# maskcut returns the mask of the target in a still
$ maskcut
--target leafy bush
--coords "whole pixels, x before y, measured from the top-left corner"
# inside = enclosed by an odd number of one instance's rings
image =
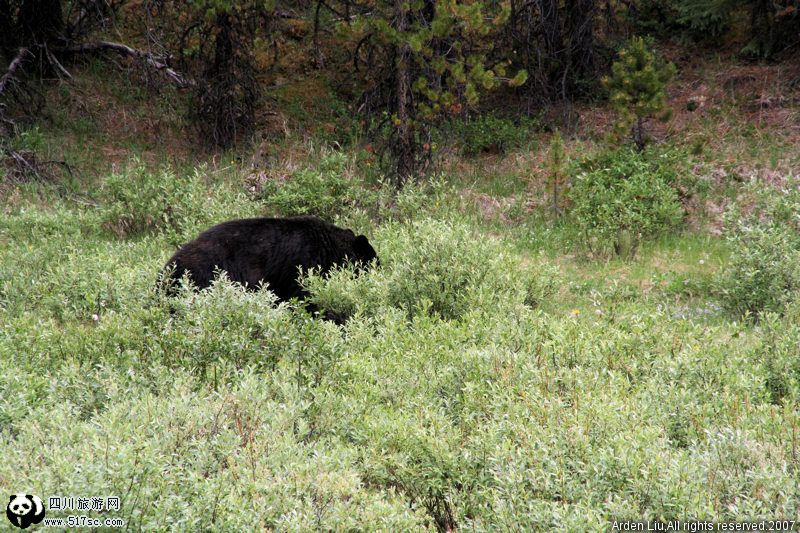
[[[173,207],[178,196],[186,191],[185,187],[180,187],[174,174],[168,171],[155,175],[149,174],[142,163],[134,163],[122,172],[112,174],[103,181],[100,195],[102,224],[104,228],[113,232],[119,237],[131,236],[154,230],[163,226],[176,223],[173,214]]]
[[[311,318],[303,309],[293,309],[286,304],[276,305],[275,295],[268,291],[249,292],[237,284],[233,284],[224,276],[207,289],[196,293],[184,289],[181,297],[170,301],[172,319],[161,332],[161,344],[151,355],[162,357],[164,366],[178,366],[198,372],[206,379],[215,368],[233,365],[236,369],[251,366],[274,370],[281,361],[294,369],[296,383],[318,382],[337,357],[338,333],[333,325]]]
[[[170,243],[178,245],[192,238],[201,230],[213,223],[254,213],[254,207],[244,200],[244,194],[229,188],[223,184],[208,185],[202,176],[205,169],[201,168],[188,176],[178,176],[167,167],[155,173],[149,172],[141,162],[135,161],[122,172],[112,174],[102,182],[100,214],[102,226],[122,238],[155,232],[160,232],[166,235]]]
[[[353,317],[343,328],[314,318],[290,304],[276,305],[269,292],[247,292],[223,278],[208,289],[164,299],[149,290],[169,248],[166,233],[151,229],[134,240],[111,239],[97,228],[102,211],[62,200],[43,208],[38,197],[0,220],[0,478],[26,485],[34,494],[118,494],[129,529],[191,531],[293,530],[542,530],[599,531],[609,529],[609,518],[655,520],[755,520],[794,516],[800,503],[792,430],[798,425],[797,300],[783,317],[767,314],[755,328],[721,319],[708,322],[676,317],[657,294],[644,295],[637,279],[621,283],[601,270],[570,264],[574,285],[607,289],[552,296],[565,288],[562,274],[544,258],[531,257],[477,223],[446,211],[447,219],[431,219],[412,212],[420,197],[415,194],[403,207],[404,220],[375,223],[368,232],[382,258],[381,267],[359,276],[346,269],[307,278],[315,298],[348,305]],[[783,201],[756,214],[796,228],[791,202]],[[206,190],[211,211],[238,208],[226,188]],[[63,517],[68,511],[53,510],[48,516]]]
[[[351,176],[352,172],[348,168],[352,163],[344,153],[333,152],[323,157],[316,168],[306,168],[296,171],[284,181],[270,180],[265,183],[260,196],[267,205],[286,215],[312,214],[327,219],[333,219],[359,206],[370,204],[374,199],[363,184]]]
[[[727,238],[733,250],[726,266],[717,279],[717,288],[724,307],[731,312],[739,315],[747,313],[755,318],[763,311],[782,312],[786,304],[797,297],[800,292],[800,193],[794,184],[780,191],[773,189],[761,190],[760,186],[753,183],[750,190],[758,196],[756,204],[748,214],[742,215],[736,206],[726,214],[726,226]]]
[[[677,14],[675,4],[675,0],[638,0],[635,5],[635,9],[627,11],[626,15],[639,32],[636,33],[643,33],[657,35],[662,35],[668,32],[676,30],[676,24]]]
[[[404,310],[411,316],[423,311],[446,319],[457,318],[467,311],[473,302],[470,292],[493,282],[492,277],[496,266],[504,258],[494,243],[476,241],[474,235],[463,226],[452,226],[444,223],[430,222],[425,224],[416,223],[409,226],[392,228],[393,232],[386,236],[390,244],[390,252],[387,256],[387,263],[391,265],[391,275],[388,285],[387,299],[390,304]]]
[[[572,202],[572,218],[584,236],[586,245],[593,253],[606,254],[613,250],[618,256],[634,257],[641,239],[658,235],[678,227],[682,219],[683,210],[676,191],[670,184],[677,183],[677,175],[669,159],[651,151],[640,154],[631,149],[623,148],[583,162],[579,166],[569,195]]]
[[[544,263],[523,267],[511,257],[507,249],[493,240],[481,238],[462,223],[453,224],[432,220],[385,224],[376,235],[375,240],[381,260],[381,267],[359,278],[349,269],[338,270],[327,280],[312,275],[305,281],[313,296],[313,301],[322,308],[347,317],[359,312],[375,317],[389,308],[401,309],[409,319],[421,315],[435,316],[446,320],[458,318],[471,311],[485,312],[500,305],[526,305],[536,308],[555,292],[555,281],[559,276],[557,269]]]
[[[524,122],[518,125],[511,120],[486,114],[478,116],[469,121],[460,124],[458,128],[463,140],[463,152],[467,155],[474,155],[484,152],[492,152],[503,153],[511,149],[520,147],[528,137],[529,130],[533,125],[529,122]]]
[[[757,315],[764,310],[781,311],[783,307],[800,289],[800,246],[796,235],[784,229],[773,227],[743,225],[728,237],[733,247],[733,251],[726,267],[720,277],[718,287],[724,306],[733,313]]]
[[[162,247],[156,242],[105,241],[97,238],[103,233],[97,229],[99,217],[97,211],[78,212],[62,209],[45,212],[32,210],[17,215],[12,230],[19,237],[7,246],[4,255],[0,256],[0,307],[20,315],[33,310],[60,321],[76,319],[90,321],[93,315],[100,317],[110,310],[121,311],[132,305],[140,304],[152,280],[151,266],[141,258],[158,258]]]
[[[755,360],[763,361],[764,370],[766,374],[765,385],[772,403],[779,405],[786,399],[796,401],[800,393],[800,359],[797,355],[800,344],[800,323],[796,322],[791,319],[784,319],[773,313],[764,313],[761,326],[764,332],[762,344],[757,347],[753,356]]]

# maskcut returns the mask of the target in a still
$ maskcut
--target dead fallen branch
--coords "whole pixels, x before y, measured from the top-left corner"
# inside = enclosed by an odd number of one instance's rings
[[[7,149],[0,149],[0,154],[4,154],[5,158],[0,158],[0,163],[6,170],[6,179],[12,183],[21,183],[34,181],[42,183],[47,182],[54,182],[58,181],[58,174],[54,173],[50,168],[54,167],[61,167],[72,177],[72,169],[66,161],[60,160],[38,161],[35,154],[29,151],[19,151],[6,148]]]
[[[0,79],[0,94],[2,94],[5,90],[15,79],[16,71],[20,69],[22,65],[32,54],[29,49],[24,47],[19,49],[18,53],[11,62],[5,74]]]
[[[159,58],[150,53],[130,47],[124,44],[120,43],[105,41],[97,41],[99,42],[87,43],[67,47],[60,49],[61,52],[70,53],[87,53],[105,51],[112,51],[122,55],[139,59],[143,61],[152,68],[162,72],[180,88],[185,88],[194,86],[194,81],[185,77],[171,68]]]

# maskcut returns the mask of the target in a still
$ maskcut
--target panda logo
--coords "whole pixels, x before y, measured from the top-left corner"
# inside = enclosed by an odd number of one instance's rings
[[[20,493],[11,496],[6,510],[6,514],[10,522],[21,529],[25,529],[32,524],[37,524],[41,522],[45,515],[44,507],[41,499],[37,496]]]

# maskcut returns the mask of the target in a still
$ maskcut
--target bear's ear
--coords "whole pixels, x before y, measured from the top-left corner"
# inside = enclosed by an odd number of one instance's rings
[[[9,499],[9,502],[13,501],[15,499],[16,495],[12,494]]]
[[[354,246],[355,251],[359,253],[367,253],[370,251],[371,247],[368,240],[366,236],[362,235],[357,235],[359,236],[355,237]]]

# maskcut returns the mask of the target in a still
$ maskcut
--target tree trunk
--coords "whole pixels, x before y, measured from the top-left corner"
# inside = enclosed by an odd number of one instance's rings
[[[396,127],[397,142],[394,147],[397,169],[397,180],[398,186],[402,186],[408,178],[414,176],[416,169],[413,136],[413,132],[410,126],[412,100],[411,96],[410,55],[409,45],[401,41],[397,46],[396,71],[396,107],[398,123]],[[396,30],[402,34],[407,28],[407,15],[403,9],[404,0],[395,0],[395,20]]]
[[[634,141],[639,152],[643,151],[645,145],[643,127],[643,118],[639,117],[633,127],[633,135]]]
[[[757,42],[759,47],[759,52],[762,57],[767,57],[772,54],[772,49],[774,45],[774,3],[770,0],[754,0],[752,5],[751,18],[751,30],[753,37]]]
[[[549,83],[552,88],[558,87],[561,81],[566,65],[566,53],[562,33],[558,0],[540,0],[542,23],[542,33],[544,37],[544,46],[547,59],[550,64],[548,71]]]
[[[594,73],[595,66],[594,43],[595,19],[597,7],[596,0],[576,0],[568,2],[567,23],[567,31],[570,42],[570,63],[577,77],[590,78]]]
[[[35,43],[39,45],[49,45],[54,43],[58,37],[63,36],[64,24],[61,2],[60,0],[23,0],[20,5],[17,20],[18,29],[25,43]]]
[[[560,21],[559,4],[558,0],[540,0],[541,11],[543,31],[546,47],[549,55],[554,56],[564,49],[561,26]]]
[[[237,137],[238,116],[237,103],[234,97],[236,78],[234,70],[234,48],[230,17],[224,13],[217,16],[216,25],[218,29],[215,39],[215,50],[213,62],[209,71],[206,76],[209,86],[209,95],[213,95],[207,102],[212,103],[213,111],[212,115],[215,122],[213,133],[215,145],[225,147],[233,146]]]
[[[0,60],[4,64],[10,60],[14,54],[15,48],[18,44],[14,38],[14,22],[12,16],[11,7],[8,0],[0,0]]]

